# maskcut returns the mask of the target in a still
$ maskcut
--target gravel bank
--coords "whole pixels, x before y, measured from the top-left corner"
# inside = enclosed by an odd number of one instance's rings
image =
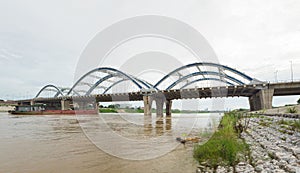
[[[300,173],[300,130],[296,126],[295,121],[300,121],[300,118],[292,118],[273,116],[269,116],[261,115],[250,118],[250,120],[246,132],[241,133],[241,138],[244,139],[247,144],[249,144],[250,150],[250,158],[247,159],[247,161],[242,161],[238,163],[235,167],[224,167],[218,166],[216,172],[219,173],[231,172],[244,173],[279,173],[283,172],[294,173]],[[209,168],[204,168],[200,166],[202,168],[197,170],[197,172],[213,172],[213,170]]]

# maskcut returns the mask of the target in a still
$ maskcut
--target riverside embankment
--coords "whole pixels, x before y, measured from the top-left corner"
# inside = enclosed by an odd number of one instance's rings
[[[277,113],[277,116],[272,116],[272,114],[260,114],[244,114],[235,124],[234,130],[237,138],[231,140],[237,140],[241,146],[245,146],[244,149],[240,149],[233,161],[232,160],[229,164],[228,159],[220,158],[218,163],[214,166],[208,165],[209,161],[201,162],[199,167],[198,172],[236,172],[240,173],[249,172],[287,172],[296,173],[300,172],[300,120],[298,115],[296,114]],[[227,146],[227,143],[222,143],[221,147],[216,147],[220,150],[219,153],[225,153],[229,151],[233,151],[239,148],[236,144]],[[235,115],[238,116],[237,112]]]

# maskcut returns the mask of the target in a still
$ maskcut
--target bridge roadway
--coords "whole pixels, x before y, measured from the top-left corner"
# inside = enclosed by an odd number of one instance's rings
[[[252,111],[272,108],[272,102],[273,96],[300,95],[300,82],[287,82],[285,83],[266,83],[246,85],[225,86],[215,87],[196,88],[163,90],[159,91],[153,90],[147,90],[135,92],[125,93],[103,94],[92,95],[82,96],[70,96],[47,98],[38,98],[23,100],[15,101],[20,105],[24,105],[36,103],[43,103],[47,104],[52,103],[59,103],[62,105],[62,109],[70,108],[69,104],[73,102],[82,103],[97,103],[101,102],[134,101],[144,101],[144,111],[145,115],[151,114],[152,101],[155,100],[157,108],[157,114],[163,114],[163,106],[165,102],[167,115],[171,115],[172,100],[183,99],[211,98],[228,97],[249,97],[250,108]]]

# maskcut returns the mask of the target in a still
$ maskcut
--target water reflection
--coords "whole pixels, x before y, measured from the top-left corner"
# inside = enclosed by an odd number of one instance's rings
[[[161,136],[167,133],[170,133],[172,129],[172,118],[170,117],[166,117],[160,116],[156,117],[153,121],[153,117],[149,116],[144,116],[144,135],[147,136],[155,136],[153,137]]]

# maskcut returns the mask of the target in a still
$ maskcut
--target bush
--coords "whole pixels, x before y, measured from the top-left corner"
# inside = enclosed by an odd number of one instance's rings
[[[296,107],[288,107],[287,110],[288,113],[297,113],[297,111]]]
[[[194,156],[196,160],[200,163],[202,162],[206,162],[208,167],[209,166],[216,168],[219,164],[227,165],[231,165],[231,166],[235,165],[237,161],[236,157],[238,153],[246,153],[249,147],[243,141],[238,138],[238,134],[235,128],[238,118],[235,114],[229,113],[224,115],[220,123],[219,130],[213,134],[213,135],[205,144],[196,146],[194,150]]]
[[[299,105],[300,103],[300,97],[297,102]]]

